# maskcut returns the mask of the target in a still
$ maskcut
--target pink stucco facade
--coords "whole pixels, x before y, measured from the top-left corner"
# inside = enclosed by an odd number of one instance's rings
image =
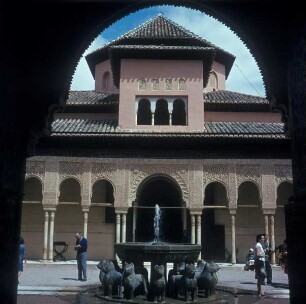
[[[225,69],[224,65],[221,64],[215,61],[213,63],[212,70],[215,74],[217,78],[217,86],[214,88],[210,88],[208,82],[208,86],[205,88],[209,90],[207,91],[212,91],[212,89],[221,90],[225,90]]]
[[[107,60],[96,65],[95,72],[95,90],[99,92],[112,93],[119,93],[119,91],[115,86],[113,82],[113,78],[111,66],[109,60]],[[109,80],[109,85],[107,88],[103,87],[103,78],[105,74],[105,73],[109,73],[110,81]]]
[[[202,130],[204,118],[203,105],[203,66],[202,61],[196,60],[131,60],[123,59],[121,63],[120,92],[119,125],[122,129],[144,129],[182,131]],[[187,126],[136,126],[136,117],[135,102],[137,97],[145,97],[149,99],[155,97],[173,97],[181,97],[187,100]],[[143,78],[146,82],[146,88],[143,90],[139,90],[138,81]],[[159,87],[156,91],[152,89],[152,79],[158,79],[159,83]],[[165,80],[172,79],[172,89],[166,91]],[[179,90],[179,79],[185,79],[185,90]]]

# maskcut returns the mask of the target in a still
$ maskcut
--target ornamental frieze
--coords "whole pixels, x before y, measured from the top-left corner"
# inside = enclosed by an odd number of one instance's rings
[[[84,164],[81,162],[59,162],[59,174],[60,180],[61,180],[67,177],[76,177],[80,182],[82,174],[84,170]]]
[[[136,199],[137,190],[144,179],[149,176],[155,174],[169,175],[171,177],[178,183],[182,192],[182,197],[184,201],[189,201],[188,180],[188,166],[183,167],[181,166],[176,166],[154,165],[152,166],[145,165],[136,167],[131,168],[130,173],[131,177],[130,181],[129,202],[130,206]]]
[[[114,184],[116,175],[117,168],[116,165],[112,164],[100,163],[92,163],[92,184],[96,181],[101,179],[105,179],[111,181],[113,185]]]
[[[41,161],[37,161],[33,162],[31,161],[27,161],[26,164],[26,172],[25,177],[26,179],[32,176],[38,176],[42,182],[44,180],[45,168],[45,162]]]
[[[261,185],[261,181],[260,166],[258,165],[237,165],[236,168],[237,183],[237,187],[239,187],[240,184],[246,181],[253,181],[258,184],[256,185]]]
[[[205,165],[203,168],[203,181],[204,189],[209,183],[214,182],[220,182],[227,186],[229,181],[228,171],[228,167],[225,165]]]
[[[292,167],[288,165],[276,165],[275,168],[275,174],[276,184],[278,185],[283,182],[286,181],[291,181],[292,183]]]

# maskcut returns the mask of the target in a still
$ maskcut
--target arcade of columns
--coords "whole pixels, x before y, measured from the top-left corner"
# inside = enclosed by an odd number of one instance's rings
[[[258,187],[261,200],[265,226],[264,231],[270,236],[271,248],[275,249],[275,240],[274,225],[276,206],[276,188],[283,181],[292,181],[290,160],[217,160],[184,160],[164,159],[160,160],[150,159],[135,160],[131,159],[116,159],[116,164],[110,159],[97,159],[53,157],[32,157],[27,161],[26,178],[33,177],[39,178],[43,185],[43,195],[42,204],[44,212],[44,240],[43,259],[53,259],[53,246],[54,224],[58,202],[59,192],[61,182],[68,178],[73,178],[79,181],[81,190],[83,218],[83,234],[87,238],[88,226],[88,215],[91,203],[91,190],[94,183],[99,180],[107,180],[114,186],[114,205],[116,216],[116,229],[115,242],[126,242],[126,225],[128,208],[133,206],[137,200],[137,190],[143,181],[152,175],[168,176],[177,182],[182,192],[182,199],[190,210],[191,222],[191,244],[201,244],[201,236],[202,216],[205,187],[212,182],[222,183],[227,189],[228,206],[215,206],[228,209],[231,219],[231,263],[236,264],[236,224],[237,196],[239,185],[246,181],[254,182]],[[272,263],[275,263],[275,255],[273,254]]]

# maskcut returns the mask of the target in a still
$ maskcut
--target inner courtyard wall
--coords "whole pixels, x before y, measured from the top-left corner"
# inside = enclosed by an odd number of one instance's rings
[[[173,159],[94,158],[74,157],[36,156],[28,159],[26,178],[36,178],[42,180],[42,201],[33,203],[25,201],[23,205],[22,232],[27,245],[29,258],[42,259],[44,243],[44,213],[49,210],[55,210],[54,223],[54,241],[65,241],[68,245],[68,249],[65,255],[67,259],[75,259],[74,245],[76,232],[83,233],[86,221],[89,246],[88,253],[88,258],[92,260],[99,260],[103,258],[114,258],[114,244],[116,240],[116,220],[108,224],[105,219],[105,206],[96,204],[91,205],[92,186],[98,180],[109,180],[114,188],[114,207],[116,214],[126,214],[136,199],[137,190],[144,179],[152,175],[163,175],[175,180],[180,188],[182,199],[191,214],[205,213],[204,199],[206,186],[212,182],[217,182],[225,186],[227,202],[215,192],[216,207],[214,215],[215,225],[225,225],[225,248],[230,254],[232,243],[232,214],[235,215],[237,262],[243,262],[248,249],[253,246],[256,234],[263,233],[270,228],[271,223],[267,223],[267,217],[275,219],[275,245],[281,243],[285,237],[283,206],[278,206],[276,202],[264,202],[262,198],[271,197],[277,192],[276,188],[283,182],[292,183],[290,160],[268,159]],[[59,186],[66,178],[74,178],[80,182],[81,202],[59,203]],[[258,186],[258,206],[241,206],[237,205],[239,185],[250,182]],[[262,187],[261,181],[267,172],[268,167],[273,180],[272,188]],[[247,205],[248,197],[246,192],[242,197],[242,201]],[[50,188],[50,177],[56,181],[54,188]],[[276,192],[271,195],[265,195],[265,191]],[[53,173],[46,171],[49,167],[54,169]],[[87,221],[83,220],[87,213]],[[53,201],[47,197],[54,197]],[[218,208],[219,203],[223,208]],[[228,255],[224,253],[226,259]]]

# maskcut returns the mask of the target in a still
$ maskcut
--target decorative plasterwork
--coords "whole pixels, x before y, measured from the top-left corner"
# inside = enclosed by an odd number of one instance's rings
[[[129,206],[131,206],[132,202],[136,200],[137,190],[143,180],[151,175],[156,175],[160,174],[163,175],[167,175],[173,178],[179,185],[182,192],[182,199],[187,202],[189,202],[188,176],[188,166],[176,166],[154,165],[144,165],[140,166],[135,166],[130,169],[130,176],[131,174],[130,181],[129,202]]]
[[[29,178],[30,177],[38,177],[42,183],[44,181],[45,169],[45,163],[42,161],[37,161],[31,162],[33,161],[28,161],[26,164],[26,170],[25,179]]]
[[[283,182],[285,181],[289,181],[292,182],[292,167],[288,165],[275,165],[275,174],[276,184],[277,186]]]
[[[260,166],[258,165],[237,165],[236,168],[237,183],[237,187],[239,187],[241,183],[248,181],[254,181],[260,189],[261,181]]]
[[[104,179],[109,181],[112,185],[115,192],[116,178],[116,174],[117,168],[115,164],[96,163],[92,163],[92,186],[97,180],[101,180]]]
[[[203,180],[204,190],[208,184],[212,182],[219,182],[223,184],[226,188],[228,185],[229,178],[228,175],[228,169],[227,165],[205,165],[203,168]]]
[[[60,181],[68,177],[73,177],[77,179],[81,186],[81,177],[84,170],[84,163],[80,162],[59,162],[59,173]]]

